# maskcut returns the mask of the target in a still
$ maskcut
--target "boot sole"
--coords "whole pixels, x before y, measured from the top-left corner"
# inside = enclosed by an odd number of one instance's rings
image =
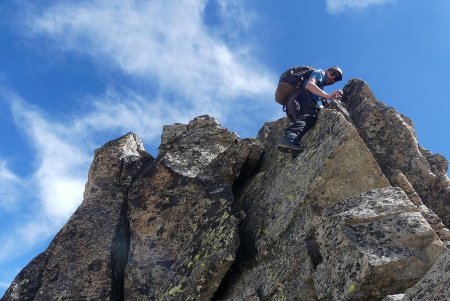
[[[284,153],[288,153],[295,154],[297,155],[303,151],[303,149],[294,148],[288,147],[290,146],[280,144],[280,145],[277,146],[277,150]]]

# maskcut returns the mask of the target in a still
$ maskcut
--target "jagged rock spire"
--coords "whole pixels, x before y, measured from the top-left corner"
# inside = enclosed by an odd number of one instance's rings
[[[224,128],[211,116],[199,116],[187,124],[176,124],[164,127],[157,159],[146,153],[141,140],[131,133],[108,143],[96,151],[90,170],[82,204],[53,240],[48,248],[21,271],[1,300],[190,300],[382,300],[421,300],[425,298],[450,297],[445,288],[446,274],[450,263],[446,244],[449,240],[449,184],[446,159],[419,146],[411,120],[376,100],[366,83],[352,79],[345,87],[343,100],[320,112],[316,126],[303,137],[307,147],[295,160],[274,149],[287,123],[287,118],[265,124],[255,139],[243,139]]]

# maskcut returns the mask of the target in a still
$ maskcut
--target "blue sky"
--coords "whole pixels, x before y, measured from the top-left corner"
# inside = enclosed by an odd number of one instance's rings
[[[344,80],[328,89],[342,88],[350,78],[360,78],[368,83],[377,98],[413,120],[420,145],[450,158],[450,135],[448,129],[449,97],[447,82],[450,73],[450,0],[382,0],[259,1],[215,0],[144,1],[112,0],[74,1],[17,1],[11,0],[0,3],[0,215],[0,297],[16,274],[35,256],[46,248],[53,237],[80,204],[94,150],[108,141],[131,131],[136,133],[144,140],[147,151],[156,156],[163,124],[186,122],[198,115],[209,114],[215,117],[226,127],[244,137],[254,137],[265,121],[271,121],[283,116],[280,106],[274,102],[273,95],[279,75],[290,66],[307,64],[320,68],[338,65],[344,70]]]

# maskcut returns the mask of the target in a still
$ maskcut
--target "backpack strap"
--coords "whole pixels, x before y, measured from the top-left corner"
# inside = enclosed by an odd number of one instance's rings
[[[312,98],[308,91],[301,85],[303,85],[305,80],[309,78],[310,74],[316,70],[316,69],[310,66],[300,66],[296,67],[293,67],[284,72],[280,77],[280,81],[287,77],[294,79],[296,80],[290,81],[291,86],[295,81],[296,83],[294,87],[293,85],[293,90],[287,98],[286,103],[286,104],[283,104],[283,110],[285,113],[287,109],[286,107],[287,103],[289,99],[294,93],[298,93],[298,90],[303,89],[305,89],[305,92],[308,97],[308,98],[312,100]]]
[[[303,85],[305,80],[308,79],[312,72],[316,71],[314,70],[317,70],[310,67],[306,67],[309,69],[307,69],[302,72],[300,72],[296,74],[293,74],[298,77],[299,77],[299,80],[296,86],[296,88],[298,88]]]

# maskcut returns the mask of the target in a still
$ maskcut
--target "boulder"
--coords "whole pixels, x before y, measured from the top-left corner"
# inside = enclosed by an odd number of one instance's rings
[[[314,276],[315,287],[320,300],[379,300],[389,294],[400,293],[413,285],[423,277],[441,254],[447,252],[447,248],[438,238],[433,230],[414,205],[400,188],[385,188],[370,191],[344,201],[325,209],[317,220],[317,235],[316,239],[323,260],[318,266]]]
[[[450,292],[449,288],[450,278],[450,253],[446,252],[436,261],[434,265],[422,279],[414,286],[410,289],[406,291],[404,298],[400,301],[417,301],[440,300],[450,300]]]

